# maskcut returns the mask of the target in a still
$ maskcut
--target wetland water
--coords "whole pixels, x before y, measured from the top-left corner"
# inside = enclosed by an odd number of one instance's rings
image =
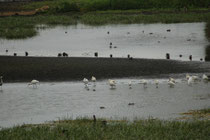
[[[199,61],[200,59],[205,57],[206,46],[209,44],[205,36],[204,30],[206,23],[180,23],[176,24],[139,24],[117,25],[93,26],[89,26],[81,24],[63,27],[64,26],[58,26],[54,28],[48,28],[43,30],[39,28],[39,35],[35,37],[27,39],[21,40],[8,40],[0,39],[0,55],[11,55],[15,52],[19,55],[24,55],[26,50],[30,55],[35,56],[57,56],[58,53],[67,52],[71,56],[87,56],[93,57],[95,52],[98,52],[99,57],[109,57],[111,53],[115,57],[126,57],[129,53],[132,57],[145,58],[157,58],[164,59],[166,53],[171,53],[171,59],[185,60],[189,60],[189,55],[193,55],[193,60]],[[110,42],[112,42],[112,48],[110,48]],[[179,56],[180,54],[184,55],[180,58]],[[4,52],[9,49],[8,53]],[[166,31],[170,28],[170,32]],[[107,33],[109,30],[109,34]]]
[[[139,84],[140,79],[136,78],[134,79],[116,79],[117,84],[116,89],[111,89],[107,83],[107,80],[97,81],[95,89],[97,91],[93,91],[93,85],[89,85],[90,90],[86,90],[83,83],[81,81],[69,82],[41,82],[38,88],[27,87],[27,83],[5,83],[3,87],[3,91],[0,92],[0,127],[10,127],[18,124],[37,123],[41,123],[46,121],[62,119],[63,118],[72,118],[89,116],[90,118],[94,113],[97,117],[101,117],[109,119],[121,119],[126,118],[130,120],[137,118],[142,119],[151,117],[162,119],[172,119],[180,117],[179,113],[186,112],[192,109],[202,109],[210,106],[210,91],[209,93],[210,83],[199,82],[190,86],[188,86],[186,81],[178,79],[175,87],[171,89],[167,84],[167,79],[159,79],[160,83],[159,88],[155,88],[154,79],[147,79],[148,83],[147,88],[144,88],[142,84]],[[132,81],[132,89],[129,89],[128,84],[130,80]],[[127,105],[130,103],[135,103],[135,105]],[[106,109],[99,109],[103,106]]]
[[[66,82],[41,82],[38,88],[27,87],[27,83],[5,83],[3,86],[3,91],[0,92],[0,127],[10,127],[18,124],[29,123],[41,123],[47,121],[61,119],[67,117],[73,118],[89,116],[90,118],[94,114],[98,117],[103,117],[109,119],[121,119],[126,118],[130,120],[137,118],[147,118],[151,116],[160,119],[172,119],[180,117],[179,113],[186,112],[192,109],[198,109],[209,108],[210,104],[210,83],[206,83],[200,82],[189,87],[186,82],[181,80],[182,77],[178,77],[178,82],[174,88],[169,88],[167,84],[167,79],[160,79],[159,89],[155,87],[153,79],[149,79],[148,89],[143,88],[143,85],[139,84],[139,79],[116,79],[117,83],[117,89],[111,90],[106,80],[97,81],[96,92],[90,84],[90,90],[86,90],[82,81]],[[0,39],[0,55],[11,55],[15,52],[19,55],[23,55],[27,50],[31,56],[56,56],[60,52],[66,52],[71,56],[80,56],[93,57],[95,52],[99,52],[99,57],[109,57],[110,53],[115,57],[125,57],[129,54],[134,57],[145,58],[160,58],[164,59],[166,53],[170,53],[172,59],[187,60],[189,55],[193,55],[193,60],[198,60],[205,57],[206,46],[209,45],[204,33],[205,23],[183,23],[179,24],[142,24],[120,25],[111,25],[94,27],[79,24],[74,26],[52,28],[40,31],[38,36],[29,39],[21,40],[8,40]],[[133,80],[132,90],[128,88],[128,81]],[[135,105],[129,106],[128,103],[135,103]],[[178,57],[180,53],[184,56],[182,58]],[[112,48],[110,48],[110,42],[112,42]],[[106,109],[99,109],[103,106]],[[4,51],[8,49],[8,54]],[[168,28],[172,31],[167,32]]]

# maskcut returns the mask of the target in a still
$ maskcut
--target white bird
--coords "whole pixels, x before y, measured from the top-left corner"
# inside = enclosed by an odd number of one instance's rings
[[[130,80],[128,84],[129,85],[129,89],[133,88],[132,87],[132,82]]]
[[[186,78],[187,80],[191,77],[190,76],[189,74],[186,74]]]
[[[1,89],[2,91],[3,81],[3,76],[0,76],[0,83]]]
[[[91,79],[92,82],[96,82],[96,77],[92,76]]]
[[[88,82],[89,82],[87,78],[85,78],[84,77],[83,82],[85,86],[85,88],[89,89],[88,86]]]
[[[84,77],[83,82],[86,86],[88,83],[89,82],[87,78],[85,78]]]
[[[174,78],[169,77],[169,81],[173,81],[171,82],[176,83]]]
[[[147,88],[147,85],[148,81],[144,79],[139,83],[143,84],[143,87],[146,88]]]
[[[193,77],[191,76],[190,76],[187,82],[188,82],[188,85],[191,86],[194,81]]]
[[[110,86],[111,86],[112,90],[114,88],[116,88],[116,84],[115,80],[113,80],[109,79],[108,81]]]
[[[195,81],[199,81],[199,77],[197,76],[192,76],[194,82]]]
[[[29,83],[28,84],[28,85],[32,85],[34,89],[36,87],[37,89],[37,84],[40,82],[37,80],[33,80]]]
[[[155,81],[156,88],[158,88],[159,82],[159,80],[155,80],[154,83]]]
[[[205,74],[204,73],[202,77],[203,81],[207,82],[209,78],[207,78],[209,77]]]
[[[171,81],[170,79],[168,82],[168,84],[171,88],[175,86],[175,82]]]

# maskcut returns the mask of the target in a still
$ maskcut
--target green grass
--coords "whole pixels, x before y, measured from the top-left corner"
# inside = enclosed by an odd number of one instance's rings
[[[27,125],[19,126],[12,128],[4,129],[0,131],[0,139],[5,140],[13,139],[18,140],[42,140],[46,139],[55,140],[80,139],[88,139],[92,140],[101,139],[99,140],[106,139],[119,139],[123,140],[136,139],[154,139],[158,140],[167,139],[199,139],[206,140],[210,139],[210,134],[209,136],[210,128],[210,121],[194,121],[190,122],[168,121],[164,121],[152,119],[144,120],[138,120],[132,123],[125,121],[107,121],[106,125],[103,124],[101,120],[99,120],[95,123],[89,119],[78,119],[74,120],[67,120],[54,123],[45,124],[37,125]]]
[[[169,23],[192,22],[202,22],[210,20],[210,12],[205,12],[201,14],[192,12],[188,13],[171,13],[167,11],[156,13],[152,10],[151,11],[133,10],[123,11],[119,10],[115,11],[111,10],[112,11],[103,11],[89,12],[84,14],[78,13],[55,14],[44,14],[33,16],[26,17],[20,16],[8,17],[0,18],[0,38],[13,39],[22,39],[35,36],[38,32],[35,27],[40,24],[45,24],[50,26],[63,25],[69,25],[76,24],[80,22],[84,24],[93,25],[116,24],[122,24],[145,23]],[[142,12],[153,12],[148,14]]]
[[[21,3],[8,4],[8,7],[1,4],[0,8],[6,9],[26,11],[30,10],[34,10],[43,6],[49,5],[47,6],[51,7],[46,11],[37,15],[25,17],[17,16],[0,18],[0,38],[13,39],[22,39],[35,36],[38,32],[35,27],[39,24],[54,25],[68,25],[75,24],[79,22],[90,25],[118,24],[145,23],[169,23],[192,22],[204,22],[210,20],[210,14],[209,10],[210,0],[195,0],[191,1],[187,0],[170,0],[172,1],[164,0],[48,0],[46,1],[40,1]]]
[[[157,9],[166,8],[171,8],[180,10],[181,9],[186,7],[189,8],[207,8],[210,4],[210,0],[182,0],[169,0],[171,1],[165,0],[115,0],[52,0],[48,0],[49,1],[34,2],[24,5],[23,8],[26,9],[30,10],[38,8],[45,5],[49,5],[51,10],[51,12],[59,12],[78,11],[82,11],[82,12],[86,11],[109,10],[120,10],[139,9],[144,9],[159,8]]]
[[[36,15],[38,16],[24,17],[8,17],[0,18],[0,36],[1,38],[12,39],[22,39],[30,37],[32,37],[38,34],[38,30],[35,28],[37,25],[44,24],[51,26],[60,25],[69,25],[76,24],[77,22],[74,18],[74,16],[69,16],[61,15],[57,16],[51,15],[46,16],[44,15]]]

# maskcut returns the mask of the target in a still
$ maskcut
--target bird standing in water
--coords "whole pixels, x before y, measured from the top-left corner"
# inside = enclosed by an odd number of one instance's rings
[[[33,80],[27,85],[32,85],[34,87],[32,88],[37,88],[37,84],[40,82],[37,80]]]
[[[1,89],[2,91],[3,81],[3,76],[0,76],[0,83]]]

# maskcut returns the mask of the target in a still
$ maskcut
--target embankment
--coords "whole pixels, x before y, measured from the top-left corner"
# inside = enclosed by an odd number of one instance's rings
[[[27,81],[32,79],[36,79],[44,81],[48,81],[53,80],[53,81],[72,80],[80,80],[85,77],[89,78],[93,75],[97,77],[98,79],[109,78],[140,76],[156,76],[164,74],[194,73],[210,72],[210,62],[191,62],[170,60],[152,59],[136,59],[130,60],[126,58],[98,58],[76,57],[39,57],[7,56],[0,56],[0,75],[4,75],[4,81],[11,82],[20,81]]]

